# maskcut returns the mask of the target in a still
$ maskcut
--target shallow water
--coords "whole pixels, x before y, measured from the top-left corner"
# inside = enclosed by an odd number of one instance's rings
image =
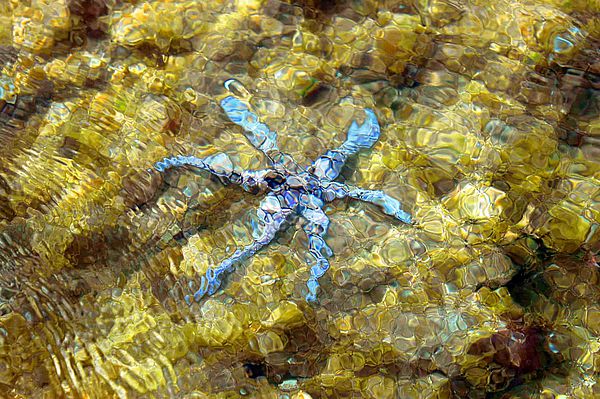
[[[211,1],[33,0],[0,4],[0,396],[10,398],[238,398],[600,398],[599,181],[599,2],[550,0],[296,1],[261,0]],[[262,169],[278,158],[255,141],[261,136],[220,107],[227,95],[237,99],[277,136],[276,145],[303,168],[348,139],[352,123],[365,124],[372,108],[382,134],[348,158],[336,182],[381,191],[398,200],[414,222],[404,224],[374,205],[345,197],[321,206],[330,222],[324,240],[332,252],[329,269],[318,279],[317,302],[306,302],[316,242],[305,235],[303,218],[291,215],[271,243],[238,264],[214,292],[190,301],[207,272],[264,233],[265,216],[257,212],[268,190],[245,192],[228,170],[230,161],[212,156],[225,153],[237,172]],[[190,166],[158,171],[155,163],[176,155],[221,160],[206,171]],[[231,78],[240,84],[223,86]]]

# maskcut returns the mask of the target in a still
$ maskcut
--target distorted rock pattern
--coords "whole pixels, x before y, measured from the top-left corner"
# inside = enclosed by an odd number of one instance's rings
[[[0,398],[49,398],[589,398],[600,397],[600,95],[600,3],[596,0],[432,0],[422,1],[212,0],[9,0],[0,3]],[[343,143],[353,121],[363,122],[368,108],[377,116],[381,134],[371,148],[356,153],[339,172],[339,183],[383,192],[401,202],[415,222],[403,225],[372,205],[338,198],[320,208],[330,221],[324,243],[335,255],[321,278],[317,305],[305,302],[311,272],[309,242],[300,225],[280,231],[268,245],[233,271],[213,294],[187,304],[185,298],[202,274],[256,239],[260,198],[195,167],[164,174],[152,168],[157,161],[180,153],[203,160],[220,153],[242,170],[264,170],[269,157],[255,148],[219,105],[229,95],[222,83],[233,78],[240,82],[233,97],[242,98],[258,119],[277,134],[277,145],[302,166]]]

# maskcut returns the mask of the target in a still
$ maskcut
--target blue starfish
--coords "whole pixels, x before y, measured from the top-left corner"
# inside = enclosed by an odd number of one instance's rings
[[[230,257],[224,260],[216,267],[210,267],[201,278],[200,286],[193,296],[198,303],[206,294],[213,295],[220,286],[223,278],[237,264],[252,256],[263,247],[270,243],[288,218],[295,213],[306,220],[303,228],[308,237],[309,251],[314,259],[307,284],[308,290],[306,301],[317,301],[318,280],[329,268],[328,258],[334,254],[324,240],[330,222],[323,210],[324,204],[333,200],[348,197],[375,204],[381,207],[383,212],[396,218],[405,223],[411,223],[411,216],[402,209],[399,201],[378,190],[367,190],[334,181],[340,173],[347,159],[360,150],[372,147],[380,136],[380,128],[373,110],[365,109],[366,119],[360,127],[354,120],[348,131],[346,141],[336,149],[327,151],[307,168],[300,167],[290,155],[280,151],[277,145],[277,135],[258,119],[246,103],[231,95],[222,100],[220,104],[230,120],[245,129],[245,135],[252,145],[266,155],[272,167],[260,170],[241,171],[236,169],[227,155],[221,153],[201,159],[193,156],[177,156],[166,158],[154,165],[160,173],[167,169],[190,166],[207,171],[241,187],[250,193],[267,192],[266,196],[261,203],[257,215],[263,229],[259,237],[246,247],[237,249]],[[231,84],[240,84],[232,79],[225,82],[225,86],[229,91]],[[192,303],[188,294],[185,301]]]

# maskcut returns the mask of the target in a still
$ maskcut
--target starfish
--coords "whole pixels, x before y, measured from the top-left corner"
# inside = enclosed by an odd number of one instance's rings
[[[194,156],[178,156],[168,157],[154,164],[158,171],[189,166],[207,171],[252,193],[267,193],[256,212],[263,232],[250,244],[237,250],[215,267],[209,267],[201,278],[200,286],[192,297],[197,303],[206,295],[212,295],[218,290],[225,275],[232,271],[235,265],[249,258],[271,242],[287,220],[296,214],[305,220],[303,227],[308,239],[308,250],[314,259],[307,284],[308,292],[305,299],[311,303],[317,300],[318,281],[330,267],[329,259],[334,253],[324,240],[331,222],[323,210],[325,204],[336,199],[351,198],[378,205],[384,213],[392,216],[405,223],[411,223],[411,215],[401,209],[400,202],[382,191],[363,189],[335,181],[348,158],[362,149],[371,148],[380,137],[380,127],[375,113],[370,109],[365,109],[366,119],[360,126],[354,120],[349,128],[345,142],[336,149],[327,151],[307,168],[299,166],[290,155],[280,151],[277,144],[277,134],[260,121],[245,102],[233,96],[228,96],[221,100],[220,105],[232,122],[242,127],[246,137],[253,146],[265,154],[272,167],[260,170],[238,170],[225,153],[219,153],[202,159]],[[232,85],[240,85],[236,80],[230,79],[223,84],[230,91]],[[190,295],[186,295],[186,303],[191,303]]]

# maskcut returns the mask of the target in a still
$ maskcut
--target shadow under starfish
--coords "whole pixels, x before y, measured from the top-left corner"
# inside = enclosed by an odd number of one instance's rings
[[[221,101],[221,106],[231,121],[242,127],[247,138],[253,146],[264,153],[271,164],[271,168],[244,171],[236,169],[227,155],[221,153],[201,159],[193,156],[180,156],[168,157],[155,164],[155,168],[162,173],[165,169],[189,166],[205,170],[236,185],[251,193],[267,192],[256,214],[263,229],[259,237],[246,247],[236,249],[232,256],[224,260],[217,267],[209,267],[200,282],[200,286],[192,297],[198,302],[206,295],[212,295],[218,290],[225,275],[233,270],[234,265],[250,257],[273,240],[276,234],[291,215],[298,215],[306,220],[303,228],[308,238],[309,252],[314,258],[307,284],[308,290],[306,300],[310,302],[317,300],[318,280],[330,268],[328,259],[334,254],[324,240],[330,223],[323,209],[325,203],[347,197],[375,204],[382,208],[383,212],[405,223],[411,223],[411,216],[401,209],[400,201],[378,190],[367,190],[334,181],[339,175],[347,159],[362,149],[367,149],[373,146],[380,136],[380,128],[373,110],[365,109],[366,119],[360,127],[354,120],[348,131],[346,141],[337,149],[329,150],[306,168],[299,166],[290,155],[280,151],[277,145],[277,134],[260,121],[244,102],[233,96],[228,96]],[[231,85],[241,85],[236,80],[231,79],[225,82],[225,87],[230,91]],[[191,298],[187,294],[186,301],[191,304]]]

